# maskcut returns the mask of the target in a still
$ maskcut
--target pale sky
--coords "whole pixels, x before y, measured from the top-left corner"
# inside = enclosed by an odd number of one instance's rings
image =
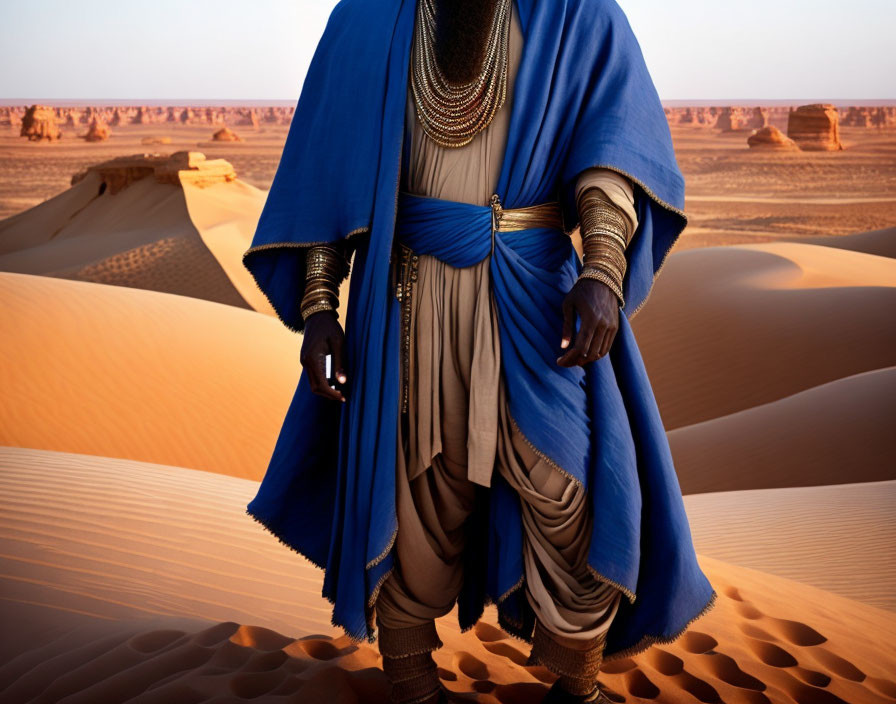
[[[184,100],[195,99],[296,100],[313,51],[335,0],[121,0],[101,2],[94,0],[2,0],[0,10],[0,99],[88,99]],[[893,31],[896,26],[896,0],[753,0],[733,3],[716,0],[618,0],[633,26],[662,100],[707,99],[896,99],[896,52],[893,48]]]

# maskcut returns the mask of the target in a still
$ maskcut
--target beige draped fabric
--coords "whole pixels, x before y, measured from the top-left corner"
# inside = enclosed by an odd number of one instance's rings
[[[605,632],[617,610],[621,592],[594,576],[586,563],[592,520],[585,490],[539,456],[518,431],[509,414],[501,372],[498,320],[489,285],[489,258],[467,268],[456,268],[429,255],[418,255],[417,279],[412,293],[408,415],[401,421],[398,435],[396,567],[381,588],[376,606],[378,619],[389,628],[413,627],[449,612],[463,583],[461,558],[464,547],[464,522],[471,512],[477,484],[489,486],[493,471],[499,471],[522,499],[526,596],[543,626],[559,643],[580,644]],[[411,133],[408,171],[402,174],[401,188],[415,194],[487,205],[500,175],[517,71],[524,42],[515,7],[511,18],[507,99],[490,124],[463,148],[442,148],[427,137],[417,121],[411,91],[407,94],[406,127]],[[583,172],[577,181],[576,194],[591,186],[600,187],[637,225],[631,182],[615,172],[596,167]]]

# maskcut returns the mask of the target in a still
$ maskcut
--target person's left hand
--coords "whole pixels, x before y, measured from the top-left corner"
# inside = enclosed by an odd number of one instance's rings
[[[607,285],[596,279],[578,279],[562,303],[563,321],[561,348],[569,347],[574,334],[576,314],[580,318],[581,324],[571,348],[556,360],[560,366],[569,367],[586,364],[602,357],[607,354],[615,338],[619,325],[619,299]]]

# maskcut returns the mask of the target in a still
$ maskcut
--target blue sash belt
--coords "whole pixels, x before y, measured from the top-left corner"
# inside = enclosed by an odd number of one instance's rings
[[[484,206],[399,192],[395,239],[414,253],[431,255],[457,268],[472,266],[492,254],[490,264],[492,292],[498,313],[501,348],[501,364],[512,418],[527,439],[551,437],[564,439],[535,449],[548,462],[585,485],[591,444],[583,367],[560,367],[556,362],[562,329],[562,301],[578,276],[578,258],[569,236],[563,230],[558,208],[553,212],[551,203],[504,211],[495,196],[490,206]],[[553,222],[551,226],[529,226],[529,224]],[[400,285],[397,294],[406,300]]]

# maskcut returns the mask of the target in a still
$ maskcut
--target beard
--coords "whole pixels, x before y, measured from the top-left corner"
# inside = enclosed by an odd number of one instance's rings
[[[491,23],[498,0],[437,0],[435,15],[435,57],[438,65],[446,79],[454,83],[465,83],[473,80],[478,74],[484,62]]]

